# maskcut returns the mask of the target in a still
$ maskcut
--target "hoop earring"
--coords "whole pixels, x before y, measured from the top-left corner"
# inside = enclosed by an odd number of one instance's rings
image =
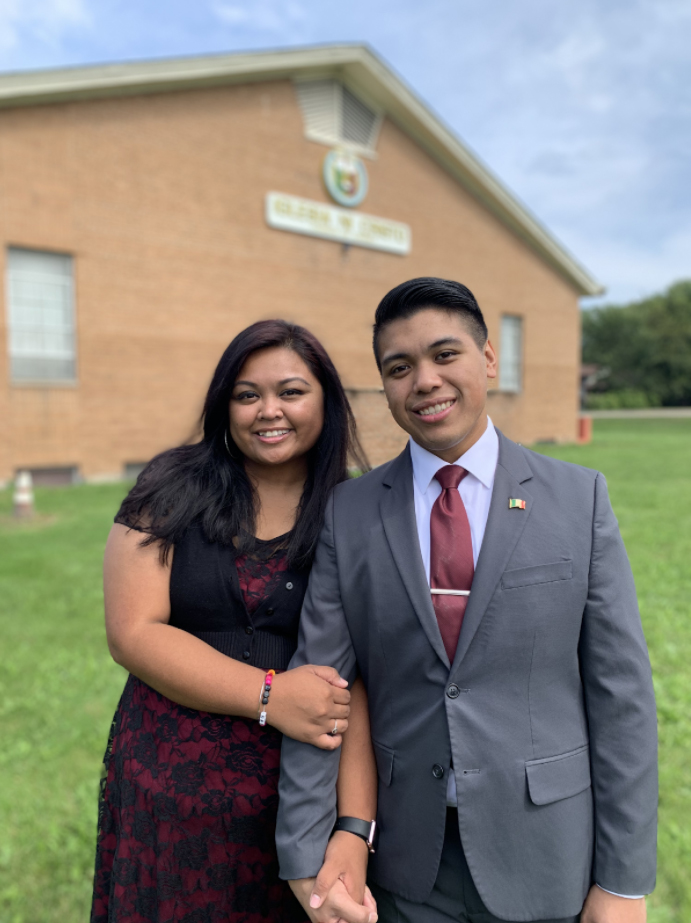
[[[231,459],[236,460],[236,457],[232,451],[229,444],[228,433],[227,428],[224,434],[224,441],[227,452]]]

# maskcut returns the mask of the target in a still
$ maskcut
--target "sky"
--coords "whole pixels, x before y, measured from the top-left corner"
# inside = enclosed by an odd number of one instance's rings
[[[583,299],[585,307],[603,301],[621,303],[657,292],[691,273],[691,0],[581,0],[576,4],[545,0],[378,0],[157,0],[0,0],[0,71],[340,42],[367,42],[608,290],[603,299]]]

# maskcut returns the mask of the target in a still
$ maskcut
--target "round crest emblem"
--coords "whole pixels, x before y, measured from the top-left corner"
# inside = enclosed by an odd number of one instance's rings
[[[335,201],[343,206],[354,207],[362,203],[367,193],[368,187],[368,178],[365,165],[359,157],[344,151],[332,150],[326,155],[323,165],[323,178],[328,192]]]

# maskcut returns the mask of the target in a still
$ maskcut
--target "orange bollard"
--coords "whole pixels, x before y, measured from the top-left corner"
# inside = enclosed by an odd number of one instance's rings
[[[578,431],[577,440],[578,444],[587,444],[591,442],[592,438],[592,417],[583,415],[578,417]]]

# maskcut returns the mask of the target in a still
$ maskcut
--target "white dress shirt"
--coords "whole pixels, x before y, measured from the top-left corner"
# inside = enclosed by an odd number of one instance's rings
[[[464,468],[468,473],[460,483],[458,488],[467,513],[471,534],[474,564],[476,565],[485,532],[499,451],[498,437],[492,423],[489,419],[487,428],[478,441],[453,464]],[[429,582],[430,576],[430,522],[433,505],[443,490],[435,477],[437,472],[449,464],[411,440],[410,448],[413,470],[415,511],[419,541],[426,574]]]
[[[458,489],[465,506],[470,528],[474,563],[476,567],[486,527],[499,452],[498,435],[489,417],[486,430],[477,442],[463,455],[453,463],[469,472],[460,482]],[[429,583],[430,579],[430,557],[431,547],[430,524],[432,507],[443,489],[435,477],[437,472],[448,463],[423,448],[411,439],[410,448],[413,472],[414,501],[417,529],[424,568]],[[456,779],[453,770],[449,775],[447,786],[447,806],[457,807]],[[642,896],[616,895],[635,899]]]
[[[478,441],[454,463],[469,472],[461,481],[458,488],[467,513],[472,541],[474,565],[477,564],[487,522],[499,450],[498,438],[492,422],[488,419],[487,428]],[[426,575],[430,582],[430,556],[431,546],[430,527],[431,511],[442,490],[441,486],[435,478],[437,471],[449,464],[411,440],[410,449],[413,471],[415,515],[421,552]],[[447,786],[447,805],[455,807],[457,803],[456,782],[454,773],[450,771]]]

